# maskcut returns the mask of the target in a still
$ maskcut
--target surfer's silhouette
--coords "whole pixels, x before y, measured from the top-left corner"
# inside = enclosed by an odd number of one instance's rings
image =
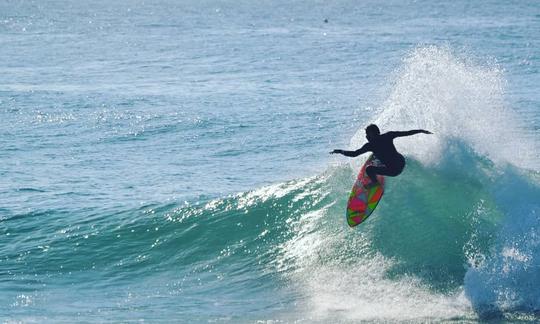
[[[428,134],[433,134],[430,132],[425,130],[395,131],[391,131],[381,134],[379,128],[374,124],[370,124],[365,130],[368,143],[364,144],[361,148],[355,151],[348,151],[337,149],[333,150],[330,154],[342,154],[349,157],[355,157],[367,152],[373,152],[374,156],[384,165],[380,166],[368,166],[365,170],[371,181],[367,186],[372,186],[377,184],[377,180],[376,175],[391,176],[393,177],[401,174],[405,166],[405,159],[396,149],[393,143],[394,138],[413,135],[421,133]]]

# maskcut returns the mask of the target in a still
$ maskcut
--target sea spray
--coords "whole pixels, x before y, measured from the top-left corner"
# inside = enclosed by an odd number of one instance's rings
[[[382,132],[390,130],[402,130],[422,128],[433,132],[435,136],[416,136],[395,140],[400,151],[424,163],[433,164],[448,158],[446,151],[449,141],[456,140],[462,141],[479,154],[497,163],[508,163],[531,170],[540,170],[540,162],[536,154],[540,149],[539,144],[532,133],[526,131],[526,126],[508,106],[504,100],[505,82],[501,68],[495,64],[482,64],[476,62],[463,53],[456,52],[447,47],[429,46],[415,48],[404,58],[402,67],[395,73],[396,77],[388,97],[380,106],[371,121],[379,125]],[[364,131],[362,126],[351,140],[351,146],[359,147],[364,140]]]

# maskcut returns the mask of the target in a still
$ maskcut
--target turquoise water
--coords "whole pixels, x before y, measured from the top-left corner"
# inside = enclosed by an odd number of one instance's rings
[[[124,322],[243,322],[474,321],[487,319],[537,321],[540,310],[540,157],[540,94],[540,5],[534,1],[507,2],[493,1],[439,3],[431,1],[313,1],[131,1],[75,3],[67,1],[0,1],[0,317],[3,322]],[[327,154],[333,148],[356,148],[365,142],[363,128],[373,121],[384,131],[424,128],[436,133],[395,140],[397,147],[408,159],[403,175],[388,179],[385,196],[374,215],[364,224],[351,230],[345,223],[345,204],[362,159],[351,159]]]

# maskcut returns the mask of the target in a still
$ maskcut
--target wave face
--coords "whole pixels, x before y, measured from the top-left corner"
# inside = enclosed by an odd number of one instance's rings
[[[60,210],[18,214],[2,219],[0,245],[2,273],[0,312],[28,321],[60,320],[112,318],[126,320],[142,317],[149,320],[184,319],[196,322],[219,318],[225,320],[301,320],[331,322],[402,320],[417,321],[490,318],[539,319],[540,303],[540,184],[537,134],[528,132],[513,112],[504,105],[502,75],[496,66],[483,66],[462,58],[445,48],[427,47],[414,50],[404,61],[389,96],[373,119],[383,130],[425,128],[436,133],[395,140],[397,147],[407,156],[407,167],[401,176],[388,179],[385,197],[367,222],[351,230],[345,223],[345,204],[361,159],[328,168],[324,173],[309,178],[298,179],[216,199],[200,198],[198,202],[149,205],[134,209],[86,209],[75,212]],[[364,141],[362,128],[351,142],[356,148]]]

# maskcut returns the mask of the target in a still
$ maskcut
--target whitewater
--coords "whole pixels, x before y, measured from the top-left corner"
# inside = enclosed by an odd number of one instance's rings
[[[540,74],[538,4],[532,1],[509,5],[496,2],[442,4],[435,2],[316,2],[311,6],[301,2],[157,2],[121,1],[113,4],[97,1],[77,5],[58,0],[44,4],[24,2],[0,2],[0,162],[0,321],[5,322],[220,322],[243,323],[469,322],[483,321],[532,322],[540,321],[540,117],[537,87]],[[364,127],[375,122],[383,131],[425,128],[435,134],[395,139],[396,148],[406,157],[406,168],[400,176],[386,179],[385,195],[374,214],[359,227],[349,228],[345,219],[345,208],[351,187],[366,156],[353,159],[328,154],[333,148],[358,149],[365,141]]]

